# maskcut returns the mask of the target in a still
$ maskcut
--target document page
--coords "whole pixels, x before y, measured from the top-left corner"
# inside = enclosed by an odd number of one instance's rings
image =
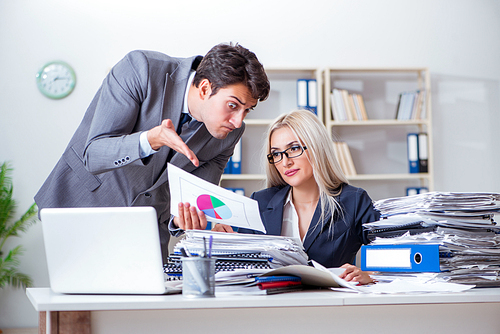
[[[171,200],[171,213],[178,217],[178,203],[189,203],[205,213],[208,221],[260,231],[266,233],[265,228],[261,220],[257,201],[251,199],[215,185],[189,173],[169,163],[167,168],[168,172]]]

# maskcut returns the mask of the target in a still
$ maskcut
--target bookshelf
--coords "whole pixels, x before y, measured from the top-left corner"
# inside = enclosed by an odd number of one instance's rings
[[[315,79],[317,86],[316,92],[317,110],[317,114],[320,120],[324,120],[323,109],[322,69],[316,68],[266,68],[266,72],[271,84],[271,89],[269,97],[266,101],[258,104],[255,110],[251,111],[245,119],[246,129],[242,139],[242,144],[241,174],[223,174],[221,180],[221,186],[225,188],[244,188],[246,196],[250,196],[253,192],[263,189],[265,186],[265,176],[264,165],[267,161],[262,151],[266,132],[268,127],[276,117],[283,113],[298,109],[297,102],[297,80],[302,79]]]
[[[364,188],[374,200],[406,195],[406,187],[425,187],[430,191],[434,190],[432,118],[430,87],[430,75],[427,68],[386,68],[382,69],[358,68],[326,68],[324,72],[324,122],[334,141],[343,141],[347,143],[356,169],[356,174],[346,176],[353,185]],[[427,133],[428,163],[428,173],[409,173],[407,150],[407,133]],[[342,117],[335,119],[334,114],[339,116],[339,100],[331,97],[333,89],[361,95],[363,99],[367,116],[367,120],[358,120],[354,114],[348,121]],[[401,93],[421,91],[426,96],[420,100],[419,111],[426,112],[420,116],[398,121],[397,117]],[[417,105],[417,98],[415,98],[415,109]]]

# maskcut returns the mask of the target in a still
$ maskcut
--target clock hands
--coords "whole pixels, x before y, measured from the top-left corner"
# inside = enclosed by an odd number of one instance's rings
[[[71,78],[67,77],[61,77],[57,76],[51,81],[62,80],[68,80]]]

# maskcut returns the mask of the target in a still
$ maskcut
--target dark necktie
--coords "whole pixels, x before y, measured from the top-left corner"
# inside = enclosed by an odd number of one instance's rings
[[[187,113],[182,113],[180,121],[178,127],[176,131],[179,136],[181,134],[183,125],[188,122],[192,119],[190,115]]]
[[[176,131],[179,136],[181,135],[182,131],[183,125],[191,120],[193,118],[187,113],[182,113],[181,116],[180,121],[179,123]],[[174,150],[172,148],[167,158],[167,162],[170,162],[172,156],[177,152]]]

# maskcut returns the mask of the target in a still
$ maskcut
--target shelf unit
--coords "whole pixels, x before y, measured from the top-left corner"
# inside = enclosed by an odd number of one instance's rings
[[[265,180],[264,163],[267,163],[263,154],[262,149],[264,142],[267,129],[274,119],[281,114],[297,109],[297,79],[316,79],[317,83],[317,114],[320,120],[324,120],[323,105],[323,95],[322,70],[318,68],[265,68],[266,72],[271,84],[271,89],[269,97],[265,102],[258,104],[255,110],[251,111],[245,119],[246,129],[242,139],[242,163],[241,168],[242,174],[223,174],[221,180],[221,186],[227,188],[244,188],[246,196],[265,187]]]
[[[350,182],[365,189],[375,199],[400,196],[405,196],[405,186],[427,187],[431,192],[434,188],[432,118],[430,87],[430,75],[427,68],[386,68],[382,69],[358,68],[325,68],[324,73],[324,106],[325,124],[333,139],[347,142],[351,151],[358,175],[348,176]],[[333,120],[330,95],[333,88],[345,89],[352,93],[362,94],[369,120],[343,121]],[[408,173],[406,134],[411,132],[426,132],[428,136],[428,173]],[[425,119],[409,120],[396,120],[396,110],[400,92],[418,90],[425,90],[426,94],[425,104],[426,114]],[[377,186],[384,189],[376,190]]]

